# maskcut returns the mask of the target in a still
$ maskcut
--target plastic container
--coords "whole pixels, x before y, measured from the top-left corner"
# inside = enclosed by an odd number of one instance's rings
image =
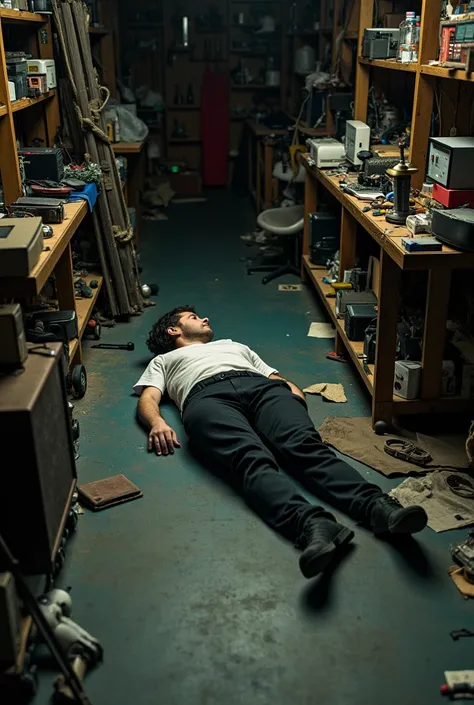
[[[412,63],[418,61],[419,27],[417,29],[417,21],[415,12],[407,12],[405,20],[400,23],[400,30],[399,47],[397,56],[397,60],[402,63]]]
[[[315,70],[316,60],[316,54],[314,49],[310,45],[305,45],[298,49],[295,53],[294,69],[296,74],[301,75],[308,75]]]

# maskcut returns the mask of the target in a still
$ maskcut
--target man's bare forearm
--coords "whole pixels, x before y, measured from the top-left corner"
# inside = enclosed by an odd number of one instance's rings
[[[302,390],[295,384],[289,380],[277,374],[272,374],[269,378],[279,379],[287,383],[289,386],[293,394],[294,394],[305,400],[305,396]]]
[[[138,412],[140,420],[150,429],[154,427],[157,422],[162,419],[162,416],[158,405],[155,400],[149,397],[142,397],[139,399],[138,406]]]

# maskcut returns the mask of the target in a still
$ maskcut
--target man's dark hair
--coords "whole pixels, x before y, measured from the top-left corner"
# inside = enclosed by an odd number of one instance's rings
[[[179,322],[181,314],[189,312],[196,313],[194,306],[179,306],[168,312],[159,318],[150,331],[147,341],[147,345],[150,351],[156,355],[166,353],[172,351],[175,346],[173,337],[168,334],[168,328],[177,326]]]

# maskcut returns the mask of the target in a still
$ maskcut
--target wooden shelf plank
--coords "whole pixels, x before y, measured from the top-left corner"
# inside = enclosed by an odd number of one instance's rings
[[[201,139],[199,138],[195,138],[184,137],[180,138],[169,138],[168,143],[171,144],[185,144],[183,143],[192,144],[197,144],[201,143]]]
[[[146,142],[146,139],[141,142],[117,142],[112,144],[112,148],[114,153],[119,154],[136,153],[137,154],[141,152]]]
[[[79,338],[82,338],[84,332],[93,310],[100,292],[103,282],[103,276],[95,273],[91,273],[83,277],[88,286],[94,278],[98,283],[98,287],[92,290],[93,294],[92,298],[76,298],[76,309],[78,320]]]
[[[2,104],[0,106],[0,117],[6,115],[7,113],[7,106]]]
[[[89,26],[88,31],[89,34],[93,34],[101,36],[105,36],[109,33],[109,29],[105,27],[93,26]]]
[[[42,15],[38,13],[34,13],[9,9],[1,8],[0,11],[0,18],[3,22],[8,23],[19,22],[40,23],[44,24],[48,21],[49,15]]]
[[[17,112],[21,110],[25,109],[42,102],[52,97],[56,94],[56,90],[54,89],[35,98],[28,98],[26,97],[15,101],[11,103],[12,112]]]
[[[421,66],[420,70],[422,74],[434,76],[440,78],[468,81],[474,81],[474,72],[467,72],[461,69],[454,69],[433,65],[425,64]]]
[[[76,338],[70,341],[69,342],[69,362],[71,369],[74,365],[74,357],[79,347],[80,342],[78,338]]]
[[[371,59],[363,57],[359,57],[358,61],[361,64],[369,66],[401,71],[416,73],[418,64],[412,63],[402,63],[398,62],[394,59]]]
[[[86,201],[82,200],[74,203],[66,203],[65,208],[65,218],[62,223],[53,226],[53,236],[44,241],[44,246],[50,248],[49,251],[43,251],[38,262],[32,271],[29,277],[12,277],[0,278],[0,291],[2,295],[21,297],[35,296],[40,293],[47,280],[87,212],[88,208]]]

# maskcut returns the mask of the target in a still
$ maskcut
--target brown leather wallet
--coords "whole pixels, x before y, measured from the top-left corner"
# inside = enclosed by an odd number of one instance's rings
[[[118,474],[102,480],[95,481],[78,486],[79,500],[86,506],[94,511],[98,511],[139,498],[143,496],[143,492],[122,474]]]

